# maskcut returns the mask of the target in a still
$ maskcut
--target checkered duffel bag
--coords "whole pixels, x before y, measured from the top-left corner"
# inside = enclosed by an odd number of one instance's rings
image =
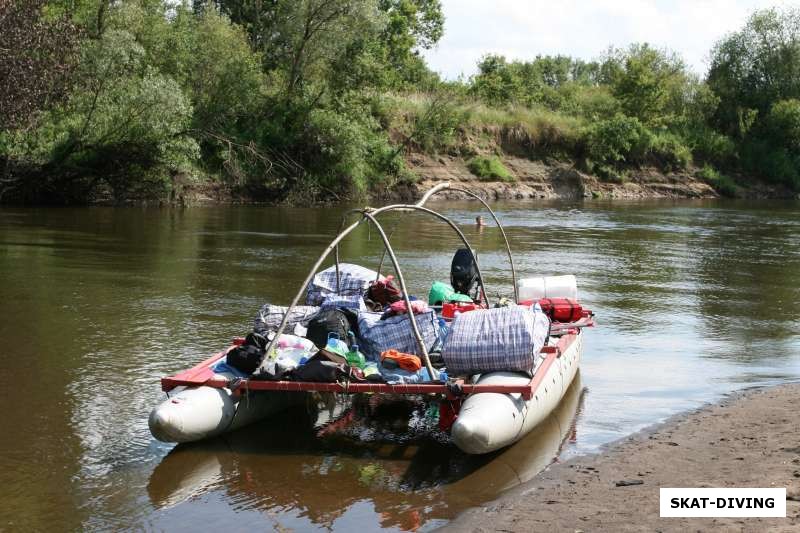
[[[546,341],[549,331],[549,320],[544,313],[520,306],[512,306],[494,309],[478,310],[462,313],[456,317],[443,344],[442,355],[449,375],[469,375],[497,371],[519,371],[532,373],[536,356]]]
[[[405,314],[392,316],[384,320],[381,320],[382,313],[362,312],[358,315],[359,335],[359,348],[370,360],[379,361],[381,352],[392,349],[408,354],[421,355],[420,350],[407,315]],[[434,311],[429,311],[415,315],[420,334],[426,347],[429,351],[435,346],[439,339],[440,331],[438,319]]]
[[[314,278],[307,288],[306,304],[312,306],[322,305],[325,300],[333,296],[352,296],[363,297],[371,282],[377,279],[384,279],[383,275],[379,277],[376,272],[361,266],[347,263],[339,263],[339,281],[337,293],[336,267],[332,266],[315,274]]]

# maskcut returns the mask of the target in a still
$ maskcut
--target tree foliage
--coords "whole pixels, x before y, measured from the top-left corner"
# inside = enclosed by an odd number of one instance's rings
[[[21,2],[10,0],[0,0],[0,130],[24,126],[32,121],[40,110],[56,103],[65,97],[70,74],[74,65],[74,53],[78,36],[77,28],[65,17],[46,17],[43,13],[44,0],[28,0]]]
[[[732,33],[718,43],[712,51],[708,82],[711,89],[720,99],[720,105],[716,117],[717,123],[724,132],[741,137],[745,135],[758,115],[765,116],[775,102],[784,99],[800,97],[800,10],[795,9],[787,10],[769,9],[754,13],[741,31]]]
[[[599,66],[596,62],[587,62],[565,56],[538,56],[531,62],[518,61],[508,62],[505,57],[497,55],[486,55],[478,64],[479,73],[472,79],[471,91],[475,96],[493,105],[518,104],[528,106],[541,105],[553,110],[575,111],[574,105],[577,93],[581,93],[596,86],[598,80]]]
[[[629,116],[636,117],[649,126],[659,126],[671,124],[679,116],[683,114],[689,76],[684,63],[679,57],[669,51],[656,49],[646,43],[631,45],[626,51],[611,49],[601,67],[601,80],[611,87],[612,94],[618,99],[624,112]]]
[[[755,12],[740,31],[728,35],[714,47],[708,79],[708,86],[720,100],[713,118],[713,125],[738,141],[742,164],[747,171],[800,189],[800,147],[797,140],[798,100],[800,96],[800,8],[786,9],[769,9]]]
[[[0,0],[0,199],[71,202],[103,198],[119,201],[142,197],[163,197],[178,180],[215,180],[256,198],[342,198],[411,178],[404,161],[409,151],[466,156],[484,179],[509,179],[487,164],[501,148],[529,157],[565,158],[610,179],[620,179],[633,168],[651,165],[670,172],[701,164],[708,183],[731,192],[729,175],[756,175],[800,190],[800,9],[756,11],[741,30],[724,37],[712,50],[710,72],[705,80],[689,72],[679,55],[643,42],[609,50],[591,61],[562,55],[538,55],[529,60],[509,60],[500,55],[485,55],[478,64],[478,73],[469,80],[443,81],[427,67],[421,53],[441,40],[445,20],[438,0]]]

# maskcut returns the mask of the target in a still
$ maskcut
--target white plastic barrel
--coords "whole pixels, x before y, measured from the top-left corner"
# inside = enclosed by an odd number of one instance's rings
[[[563,275],[561,276],[555,276],[520,279],[518,283],[518,295],[519,301],[536,300],[543,298],[567,298],[578,299],[577,286],[577,282],[574,275]]]

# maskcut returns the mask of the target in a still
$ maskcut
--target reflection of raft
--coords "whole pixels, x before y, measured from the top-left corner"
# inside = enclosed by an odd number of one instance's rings
[[[162,389],[168,392],[180,387],[178,393],[157,406],[150,415],[150,429],[156,438],[170,442],[187,442],[215,436],[275,413],[293,402],[290,398],[304,396],[296,393],[315,391],[319,392],[436,395],[451,401],[441,403],[447,410],[464,402],[452,428],[453,441],[465,452],[475,454],[486,453],[516,442],[553,411],[570,385],[578,367],[582,348],[582,327],[593,326],[592,313],[586,312],[577,322],[555,323],[549,341],[536,356],[536,365],[532,376],[518,372],[493,372],[484,374],[475,381],[457,380],[409,384],[392,384],[365,382],[329,383],[243,379],[215,371],[214,367],[228,352],[222,352],[193,368],[162,380]],[[393,211],[424,212],[446,222],[458,235],[468,249],[473,250],[463,233],[446,217],[424,206],[425,201],[438,192],[449,188],[477,198],[488,208],[487,204],[473,194],[445,183],[433,188],[416,204],[392,205],[376,209],[368,208],[351,211],[360,214],[362,218],[344,229],[323,252],[290,305],[274,337],[278,339],[284,331],[290,312],[297,304],[314,275],[331,252],[336,250],[338,275],[338,244],[362,222],[371,223],[381,236],[401,287],[411,327],[419,346],[419,353],[430,376],[436,376],[414,316],[402,272],[386,235],[376,218],[381,213]],[[476,258],[480,300],[481,305],[489,304]],[[506,239],[515,294],[517,287],[512,255]],[[489,210],[505,238],[505,234],[494,213]],[[271,354],[273,340],[265,351]]]
[[[565,393],[561,403],[541,422],[514,446],[482,457],[490,458],[486,464],[446,487],[447,496],[449,500],[457,499],[464,500],[464,506],[472,506],[496,497],[501,492],[512,488],[531,479],[548,466],[558,457],[565,440],[576,438],[575,425],[584,391],[579,371],[572,384]]]

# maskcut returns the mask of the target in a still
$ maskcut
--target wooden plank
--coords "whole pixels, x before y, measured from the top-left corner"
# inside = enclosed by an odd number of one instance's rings
[[[172,376],[161,379],[162,390],[166,392],[178,386],[184,385],[187,386],[197,386],[202,385],[211,378],[213,377],[214,373],[209,367],[220,359],[226,356],[229,350],[233,348],[233,346],[223,351],[218,353],[199,363],[193,367]]]

